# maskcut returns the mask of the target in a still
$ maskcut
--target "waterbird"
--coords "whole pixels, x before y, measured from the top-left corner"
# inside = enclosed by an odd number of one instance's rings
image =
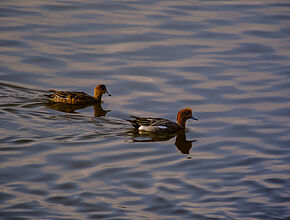
[[[198,120],[194,115],[193,117],[192,111],[190,108],[186,108],[179,111],[177,115],[177,122],[162,118],[140,117],[130,115],[131,118],[135,118],[133,120],[129,119],[126,121],[128,121],[132,124],[135,129],[138,129],[138,131],[142,131],[154,133],[165,133],[170,134],[175,133],[180,130],[185,129],[186,121],[189,119]]]
[[[73,92],[67,91],[60,91],[51,89],[48,91],[52,94],[47,95],[45,95],[49,97],[50,101],[57,103],[64,103],[78,105],[93,104],[101,101],[102,97],[103,94],[107,94],[108,96],[112,96],[111,95],[107,90],[106,86],[104,84],[100,84],[95,87],[94,92],[94,96],[91,96],[83,92],[79,92],[71,91]]]

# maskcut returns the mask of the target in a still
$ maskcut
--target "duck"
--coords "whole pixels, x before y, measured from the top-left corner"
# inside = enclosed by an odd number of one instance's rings
[[[94,92],[94,96],[91,96],[83,92],[77,92],[71,91],[73,92],[67,91],[61,91],[50,89],[49,91],[51,94],[45,96],[48,96],[50,101],[56,103],[64,103],[76,105],[84,105],[97,103],[101,101],[102,97],[103,94],[107,94],[108,96],[112,96],[111,95],[107,90],[106,86],[104,84],[100,84],[95,87]]]
[[[133,127],[139,131],[143,131],[153,133],[165,133],[170,134],[175,133],[183,129],[185,129],[186,121],[189,119],[198,120],[194,115],[193,117],[192,111],[189,107],[185,109],[181,109],[177,114],[177,122],[162,118],[155,118],[147,117],[149,118],[143,117],[139,117],[131,115],[129,116],[134,119],[132,120],[130,119],[126,120],[131,123]]]

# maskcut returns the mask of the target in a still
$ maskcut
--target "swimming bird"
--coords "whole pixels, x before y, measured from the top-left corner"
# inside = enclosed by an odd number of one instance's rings
[[[155,133],[166,133],[170,134],[175,133],[180,130],[185,129],[186,121],[189,119],[199,120],[197,118],[192,115],[192,111],[190,108],[186,108],[179,111],[177,115],[177,122],[172,121],[167,119],[159,118],[151,118],[139,117],[131,115],[130,117],[134,118],[134,120],[128,120],[133,126],[134,128],[140,130],[138,131],[143,131]]]
[[[100,102],[103,94],[111,95],[107,90],[106,86],[102,84],[95,86],[94,92],[94,96],[91,96],[83,92],[73,92],[65,91],[49,90],[52,94],[47,95],[50,99],[50,101],[58,103],[77,104],[79,105],[92,104],[99,102]]]

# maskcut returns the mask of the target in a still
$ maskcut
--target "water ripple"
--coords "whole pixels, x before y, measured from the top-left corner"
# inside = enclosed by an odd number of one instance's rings
[[[288,46],[289,26],[289,2],[282,0],[273,2],[177,1],[63,1],[37,2],[28,0],[24,2],[1,2],[0,49],[0,219],[7,219],[167,219],[289,219],[289,121],[290,109],[289,91],[290,55]],[[188,107],[192,108],[199,122],[188,121],[186,130],[173,135],[156,135],[136,132],[126,120],[130,114],[142,116],[162,117],[175,120],[177,111]],[[105,83],[112,97],[104,96],[102,102],[94,105],[78,106],[50,103],[44,95],[51,89],[82,91],[93,95],[93,88],[100,83]]]

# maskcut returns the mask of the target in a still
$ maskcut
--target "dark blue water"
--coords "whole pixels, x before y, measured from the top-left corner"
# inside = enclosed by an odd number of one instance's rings
[[[290,3],[286,1],[139,1],[28,1],[1,1],[0,9],[0,219],[190,219],[290,219],[290,118],[290,49]],[[173,136],[160,136],[134,133],[126,120],[130,114],[141,116],[164,117],[175,121],[177,110],[188,107],[192,108],[199,122],[188,121],[186,132]],[[49,89],[78,90],[93,94],[94,86],[100,83],[105,83],[112,97],[104,96],[102,104],[80,108],[48,104],[43,96]]]

